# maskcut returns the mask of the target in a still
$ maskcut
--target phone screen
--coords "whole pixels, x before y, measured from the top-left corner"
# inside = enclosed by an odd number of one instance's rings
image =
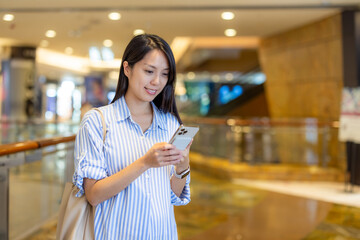
[[[185,150],[185,149],[189,144],[193,138],[199,130],[199,127],[193,127],[185,126],[181,125],[174,134],[170,141],[168,142],[174,145],[180,150]]]

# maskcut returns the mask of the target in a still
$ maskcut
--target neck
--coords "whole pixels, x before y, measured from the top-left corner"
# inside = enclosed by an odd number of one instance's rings
[[[151,104],[150,102],[141,102],[133,101],[125,96],[125,100],[128,107],[130,111],[131,115],[135,116],[139,115],[143,115],[148,113],[152,113],[152,109]]]

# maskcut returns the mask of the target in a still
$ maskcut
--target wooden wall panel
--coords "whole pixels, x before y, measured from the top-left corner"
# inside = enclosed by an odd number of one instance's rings
[[[259,53],[261,66],[267,77],[265,90],[269,106],[270,116],[275,118],[282,117],[297,117],[301,118],[308,117],[315,117],[320,119],[333,120],[338,120],[341,97],[341,89],[343,85],[342,46],[341,14],[338,14],[326,19],[294,29],[290,31],[266,38],[261,41]]]

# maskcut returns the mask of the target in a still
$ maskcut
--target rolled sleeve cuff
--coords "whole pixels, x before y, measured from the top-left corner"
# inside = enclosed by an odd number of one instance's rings
[[[94,179],[96,180],[100,180],[106,177],[107,177],[106,172],[103,168],[95,166],[85,166],[80,169],[78,169],[77,173],[74,175],[73,180],[74,185],[79,189],[78,194],[77,192],[76,197],[81,197],[84,193],[84,188],[83,184],[84,178]]]
[[[184,187],[182,192],[179,197],[171,190],[171,203],[176,206],[186,205],[191,201],[190,196],[190,173],[186,178],[186,183]]]

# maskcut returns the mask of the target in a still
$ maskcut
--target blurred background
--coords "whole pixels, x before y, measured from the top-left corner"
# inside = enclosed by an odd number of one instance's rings
[[[79,121],[81,106],[86,103],[96,106],[106,104],[113,97],[117,82],[118,71],[125,46],[134,35],[145,32],[161,35],[172,46],[176,59],[178,72],[176,93],[182,114],[199,116],[236,115],[246,117],[312,117],[330,120],[338,120],[340,92],[343,85],[343,48],[343,18],[341,12],[345,9],[357,9],[358,2],[354,0],[284,1],[226,1],[219,3],[215,1],[156,1],[135,3],[108,1],[60,1],[52,2],[36,0],[37,1],[0,1],[2,20],[0,24],[0,53],[2,77],[2,118],[18,119],[39,118],[49,121],[58,120]],[[11,94],[15,87],[18,94]]]

